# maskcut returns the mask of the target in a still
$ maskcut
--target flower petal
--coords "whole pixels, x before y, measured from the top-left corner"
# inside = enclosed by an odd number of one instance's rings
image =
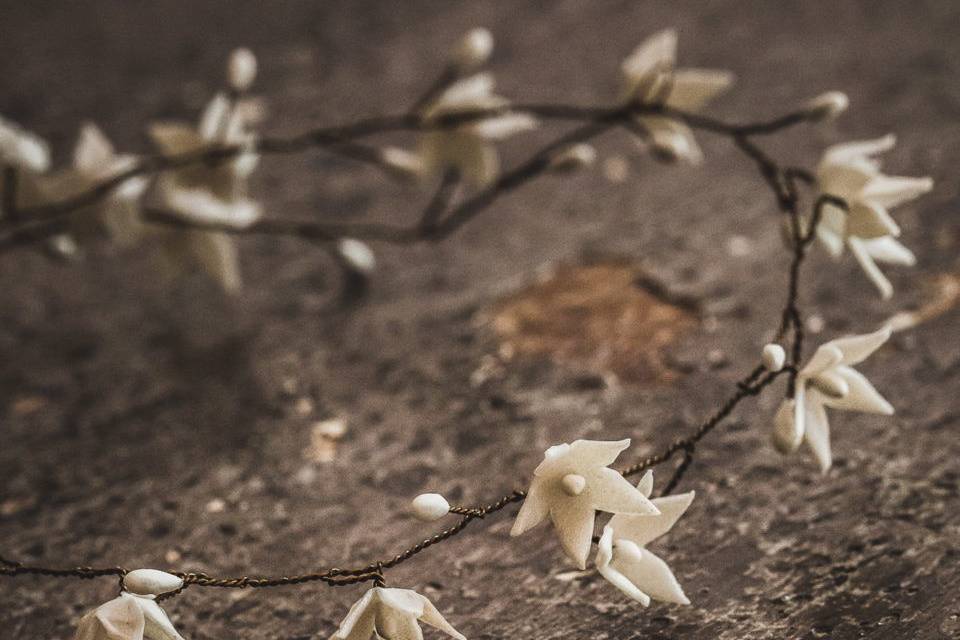
[[[625,83],[632,89],[646,76],[652,73],[671,69],[674,65],[676,55],[678,35],[674,29],[666,29],[652,35],[634,49],[621,64],[621,70],[625,79]]]
[[[700,165],[703,160],[703,154],[695,138],[692,130],[685,124],[677,120],[663,116],[644,116],[638,119],[646,128],[650,135],[653,145],[658,149],[675,157],[686,161],[693,165]]]
[[[872,385],[861,373],[847,366],[839,366],[836,370],[849,386],[849,391],[843,398],[834,398],[826,397],[823,402],[828,407],[841,410],[848,410],[889,415],[894,414],[894,408]]]
[[[166,614],[154,600],[142,597],[130,596],[136,599],[136,603],[143,613],[144,619],[144,638],[150,640],[184,640],[182,636],[176,631]]]
[[[543,486],[544,482],[535,478],[517,515],[510,533],[511,536],[519,536],[537,525],[547,517],[550,507],[549,501]]]
[[[846,228],[846,234],[864,239],[870,239],[888,236],[899,236],[900,228],[884,207],[873,203],[858,200],[851,203]]]
[[[143,613],[129,594],[125,594],[100,606],[95,610],[85,615],[78,624],[75,640],[142,640],[145,622]]]
[[[584,474],[587,478],[586,491],[583,495],[592,505],[596,510],[614,513],[657,515],[659,512],[652,502],[618,472],[606,467]]]
[[[696,69],[682,69],[673,73],[671,77],[669,96],[666,101],[667,106],[683,111],[691,112],[699,110],[718,95],[728,89],[733,84],[734,76],[731,72],[720,70]]]
[[[381,610],[381,614],[375,618],[376,631],[376,637],[386,640],[423,640],[423,634],[416,617],[398,610]]]
[[[782,402],[774,419],[774,427],[772,438],[775,448],[782,454],[787,455],[795,452],[803,440],[804,432],[804,424],[802,407],[797,398],[787,399]],[[797,388],[798,393],[802,394],[803,383],[801,382]],[[802,395],[799,401],[802,402]]]
[[[914,266],[916,263],[916,257],[909,249],[893,237],[887,236],[885,237],[863,240],[862,243],[866,251],[875,261],[905,266]]]
[[[207,105],[202,115],[197,131],[201,138],[206,141],[221,140],[225,138],[230,117],[231,107],[231,102],[224,93],[217,93]]]
[[[420,618],[420,620],[442,631],[448,635],[458,640],[466,640],[466,638],[451,625],[442,615],[431,602],[424,597],[424,611]]]
[[[150,124],[148,131],[149,136],[162,153],[172,155],[194,151],[203,147],[206,143],[191,126],[181,123],[171,123],[159,122]]]
[[[627,596],[645,606],[649,606],[650,602],[649,596],[636,587],[627,577],[611,566],[611,561],[613,557],[613,549],[612,545],[613,535],[613,528],[606,526],[599,542],[595,563],[600,574],[602,576]]]
[[[652,493],[653,487],[653,470],[647,470],[638,483],[637,486],[638,491],[646,497],[649,498]]]
[[[189,247],[191,254],[204,269],[211,276],[218,282],[227,293],[235,293],[241,288],[242,284],[240,272],[238,252],[232,238],[228,234],[221,232],[189,231]]]
[[[665,562],[647,549],[643,549],[640,559],[629,562],[619,563],[616,554],[611,566],[617,569],[637,587],[654,599],[679,604],[690,604],[674,574]]]
[[[91,122],[87,122],[82,127],[77,145],[74,151],[73,164],[78,171],[92,178],[96,179],[108,171],[114,157],[114,148],[100,128]]]
[[[815,376],[832,367],[840,363],[843,358],[843,353],[833,342],[829,342],[822,345],[817,349],[812,357],[799,373],[801,378],[807,378]]]
[[[803,404],[805,428],[805,438],[820,466],[823,473],[827,472],[832,464],[829,425],[822,397],[816,390],[811,389],[806,392]]]
[[[534,129],[538,126],[538,121],[528,114],[520,113],[507,113],[500,116],[484,119],[474,124],[470,125],[469,130],[480,137],[489,140],[504,140],[518,133]]]
[[[862,192],[861,196],[865,199],[885,207],[893,207],[918,197],[930,191],[933,187],[933,180],[928,177],[917,178],[909,177],[890,176],[882,175],[871,181]]]
[[[883,299],[889,299],[893,293],[893,286],[876,264],[874,260],[861,240],[855,237],[851,237],[847,239],[847,243],[857,261],[868,277],[875,286]]]
[[[858,141],[843,143],[829,147],[824,154],[824,160],[829,163],[846,163],[859,158],[869,157],[892,149],[896,143],[896,138],[892,133],[880,138],[864,141]]]
[[[863,361],[883,345],[891,337],[891,331],[887,326],[868,334],[848,336],[836,339],[828,343],[840,350],[843,355],[839,364],[851,366]]]
[[[624,439],[617,441],[584,440],[579,439],[570,444],[569,456],[576,461],[576,468],[583,470],[596,467],[606,467],[613,463],[622,451],[630,447],[630,439]]]
[[[691,504],[695,496],[694,492],[690,492],[653,499],[653,504],[660,512],[659,516],[641,515],[617,514],[611,520],[608,526],[613,527],[616,539],[626,539],[640,546],[648,544],[670,530]]]
[[[580,569],[585,569],[587,557],[591,547],[595,518],[595,511],[588,501],[579,497],[560,500],[551,506],[550,514],[564,550]]]
[[[376,587],[367,591],[361,598],[353,604],[333,636],[337,640],[368,640],[374,631],[375,623],[375,608],[371,606],[371,602],[379,595]]]

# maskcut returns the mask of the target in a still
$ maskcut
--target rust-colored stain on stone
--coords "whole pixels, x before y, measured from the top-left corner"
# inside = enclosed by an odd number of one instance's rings
[[[583,266],[567,266],[559,269],[544,281],[530,286],[499,302],[490,313],[491,324],[501,343],[500,353],[507,358],[518,356],[548,357],[558,363],[605,375],[612,373],[624,382],[668,382],[678,375],[666,362],[663,349],[697,326],[695,314],[683,305],[667,301],[665,297],[640,284],[641,273],[636,266],[628,263],[603,263]]]

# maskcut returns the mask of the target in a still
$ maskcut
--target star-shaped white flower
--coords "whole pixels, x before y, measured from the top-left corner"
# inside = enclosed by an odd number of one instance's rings
[[[256,222],[263,214],[260,205],[248,197],[248,181],[260,158],[254,151],[245,151],[230,160],[212,165],[196,164],[164,174],[158,182],[160,198],[166,207],[189,220],[203,224],[226,225],[242,229]],[[181,123],[156,123],[150,127],[150,135],[165,154],[174,155],[192,152],[215,145],[251,148],[256,138],[247,130],[247,113],[240,105],[219,93],[208,105],[197,128]],[[237,253],[233,241],[225,231],[171,230],[164,242],[170,264],[182,269],[184,261],[196,261],[228,291],[240,289],[241,281]]]
[[[892,296],[892,285],[877,266],[877,261],[910,266],[915,263],[915,256],[895,238],[900,235],[900,229],[889,213],[888,209],[918,197],[932,189],[933,183],[929,177],[920,178],[888,176],[881,173],[879,161],[872,157],[895,146],[895,136],[888,135],[879,139],[839,144],[827,149],[817,169],[817,176],[820,192],[842,198],[848,205],[848,212],[831,204],[825,205],[820,223],[816,230],[818,238],[832,256],[838,259],[846,245],[884,298]]]
[[[807,364],[800,371],[796,380],[795,397],[784,401],[775,417],[774,442],[780,452],[790,453],[796,450],[802,441],[806,441],[820,465],[822,471],[826,472],[832,464],[829,425],[825,408],[891,415],[895,409],[876,390],[864,376],[851,367],[864,360],[888,340],[892,331],[887,327],[873,333],[837,339],[821,345]]]
[[[534,470],[534,478],[511,531],[511,536],[518,536],[535,526],[549,516],[554,524],[565,552],[581,569],[585,569],[594,531],[596,511],[651,516],[659,513],[657,507],[618,472],[608,467],[629,444],[630,439],[618,441],[598,441],[578,440],[570,444],[562,444],[551,447],[546,451],[544,461]]]
[[[528,114],[509,112],[509,100],[494,94],[494,80],[492,74],[484,72],[459,80],[449,87],[423,111],[423,117],[428,123],[444,116],[494,109],[501,110],[498,114],[452,127],[428,132],[421,137],[419,155],[424,175],[437,175],[454,168],[463,179],[477,186],[486,186],[495,179],[499,171],[499,155],[493,142],[505,139],[517,133],[535,128],[538,121]]]
[[[634,50],[623,62],[621,66],[624,99],[642,104],[657,104],[685,112],[694,112],[699,110],[730,86],[735,78],[729,71],[704,69],[675,69],[677,45],[677,32],[671,28],[652,35]],[[695,164],[702,162],[703,156],[691,129],[683,121],[664,115],[645,115],[637,117],[637,121],[646,129],[655,148],[670,155]]]
[[[422,640],[423,636],[418,622],[423,622],[440,630],[449,636],[458,640],[465,640],[464,636],[450,625],[427,598],[411,590],[395,588],[375,587],[367,591],[362,598],[353,605],[336,633],[332,636],[332,640],[368,640],[373,637],[384,640]]]
[[[635,516],[623,514],[615,515],[605,527],[599,543],[595,561],[599,573],[627,596],[648,607],[651,598],[663,601],[681,604],[690,604],[673,573],[664,561],[644,547],[651,542],[669,531],[687,509],[694,498],[694,492],[653,499],[652,503],[659,509],[660,514],[655,516]],[[652,493],[653,475],[649,470],[638,483],[638,490],[647,497]]]
[[[124,592],[118,597],[102,605],[82,618],[78,625],[75,640],[184,640],[173,626],[166,614],[154,600],[152,596],[145,596]]]

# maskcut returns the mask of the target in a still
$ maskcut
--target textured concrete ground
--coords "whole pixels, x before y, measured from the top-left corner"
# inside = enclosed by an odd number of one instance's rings
[[[337,302],[338,276],[323,254],[294,241],[243,240],[246,291],[229,301],[199,276],[170,286],[156,279],[145,256],[96,250],[83,265],[62,266],[23,251],[0,257],[0,551],[29,562],[190,568],[217,574],[286,573],[385,556],[433,531],[402,513],[418,492],[435,489],[462,503],[482,502],[522,484],[548,445],[578,437],[633,438],[637,457],[691,428],[754,361],[778,312],[787,264],[770,198],[750,165],[723,140],[701,135],[708,161],[700,170],[658,165],[615,136],[602,145],[603,154],[628,158],[627,181],[614,185],[598,170],[575,178],[543,181],[507,199],[441,246],[376,247],[381,265],[367,303],[343,309]],[[152,117],[193,117],[218,79],[228,49],[248,44],[262,60],[258,90],[269,99],[271,133],[403,108],[430,81],[445,50],[468,27],[484,24],[498,37],[492,66],[507,96],[594,104],[614,95],[619,60],[646,35],[671,24],[680,28],[683,63],[734,69],[740,82],[713,112],[734,120],[774,115],[823,90],[842,88],[851,96],[852,110],[834,128],[798,130],[768,142],[778,156],[809,165],[829,142],[897,131],[901,143],[886,159],[891,172],[935,177],[938,189],[897,215],[921,263],[913,270],[890,269],[898,295],[881,303],[849,258],[835,266],[818,251],[806,268],[805,310],[826,322],[819,339],[875,327],[892,313],[929,302],[936,282],[957,283],[960,87],[959,4],[948,2],[660,3],[616,2],[117,2],[3,2],[0,12],[0,112],[48,136],[65,157],[80,122],[92,117],[125,149],[146,150],[142,123]],[[569,569],[545,527],[507,545],[510,510],[388,574],[391,584],[420,589],[470,638],[960,638],[958,539],[960,321],[954,308],[894,340],[862,368],[899,410],[894,418],[842,414],[834,420],[835,469],[822,478],[805,455],[782,463],[767,441],[777,393],[744,404],[728,427],[709,437],[683,486],[699,493],[687,516],[660,546],[694,602],[691,607],[633,605],[595,575],[562,580]],[[555,266],[625,260],[702,307],[701,320],[665,354],[674,372],[665,383],[596,376],[596,362],[554,364],[544,357],[504,359],[490,317]],[[189,590],[166,607],[186,638],[303,639],[328,636],[362,588],[311,587],[261,592]],[[265,164],[257,189],[272,215],[360,216],[391,220],[412,214],[426,194],[382,183],[375,173],[319,153]],[[26,578],[0,581],[0,637],[68,639],[77,616],[114,594],[114,580],[79,582]],[[312,440],[312,424],[331,415],[345,417],[349,433],[334,447]],[[531,137],[508,144],[507,158],[520,158]]]

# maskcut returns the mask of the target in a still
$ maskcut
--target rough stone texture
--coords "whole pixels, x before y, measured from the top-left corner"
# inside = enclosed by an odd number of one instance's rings
[[[345,309],[337,304],[337,274],[322,253],[294,241],[243,240],[246,292],[229,301],[199,277],[170,286],[157,280],[145,257],[97,250],[83,265],[59,266],[25,251],[0,257],[0,549],[26,561],[281,574],[391,554],[433,530],[403,513],[418,492],[434,489],[461,503],[485,501],[519,485],[549,444],[580,437],[634,438],[637,457],[692,427],[756,359],[781,300],[787,263],[770,199],[751,166],[723,140],[702,135],[708,162],[701,170],[660,166],[615,136],[601,150],[629,158],[629,180],[610,185],[599,171],[564,180],[546,180],[505,200],[442,246],[376,247],[381,265],[368,302]],[[890,314],[926,300],[925,278],[957,272],[960,91],[960,6],[952,2],[656,3],[598,0],[587,2],[116,2],[5,2],[0,15],[0,112],[43,133],[63,151],[85,118],[95,118],[124,149],[146,150],[141,124],[150,117],[193,117],[218,79],[227,50],[245,43],[261,56],[260,92],[269,98],[272,133],[402,108],[428,83],[447,47],[468,27],[486,24],[499,40],[493,64],[506,95],[589,103],[614,95],[618,61],[644,36],[667,25],[680,28],[684,63],[735,69],[741,81],[713,112],[734,119],[776,114],[821,91],[840,87],[851,95],[852,111],[833,128],[797,130],[768,142],[779,156],[810,164],[828,142],[897,131],[901,144],[887,157],[890,171],[936,178],[936,192],[899,212],[907,243],[921,256],[917,270],[889,270],[898,288],[894,301],[882,304],[849,258],[834,266],[819,251],[806,269],[805,310],[825,320],[823,337],[872,328]],[[727,427],[708,438],[682,488],[696,488],[699,499],[658,550],[673,565],[695,605],[640,608],[593,575],[558,580],[569,569],[545,526],[508,545],[509,510],[387,575],[391,584],[421,589],[469,638],[960,638],[958,539],[960,321],[955,309],[896,339],[861,368],[899,409],[896,417],[835,416],[836,467],[821,478],[807,455],[781,463],[767,440],[777,393],[744,404]],[[489,327],[475,321],[492,303],[534,281],[541,269],[599,258],[635,259],[671,290],[700,300],[705,321],[668,354],[687,375],[658,386],[594,384],[578,370],[539,362],[489,366],[498,347]],[[312,586],[263,592],[190,589],[166,607],[187,638],[302,639],[327,636],[362,589]],[[265,163],[259,189],[272,214],[395,218],[412,214],[424,193],[383,184],[375,173],[320,153]],[[115,581],[0,580],[0,637],[66,639],[81,613],[115,594]],[[314,421],[344,415],[349,430],[329,463],[313,463]],[[744,258],[729,255],[733,237],[744,236],[753,250]],[[508,158],[518,158],[535,136],[508,144]]]

